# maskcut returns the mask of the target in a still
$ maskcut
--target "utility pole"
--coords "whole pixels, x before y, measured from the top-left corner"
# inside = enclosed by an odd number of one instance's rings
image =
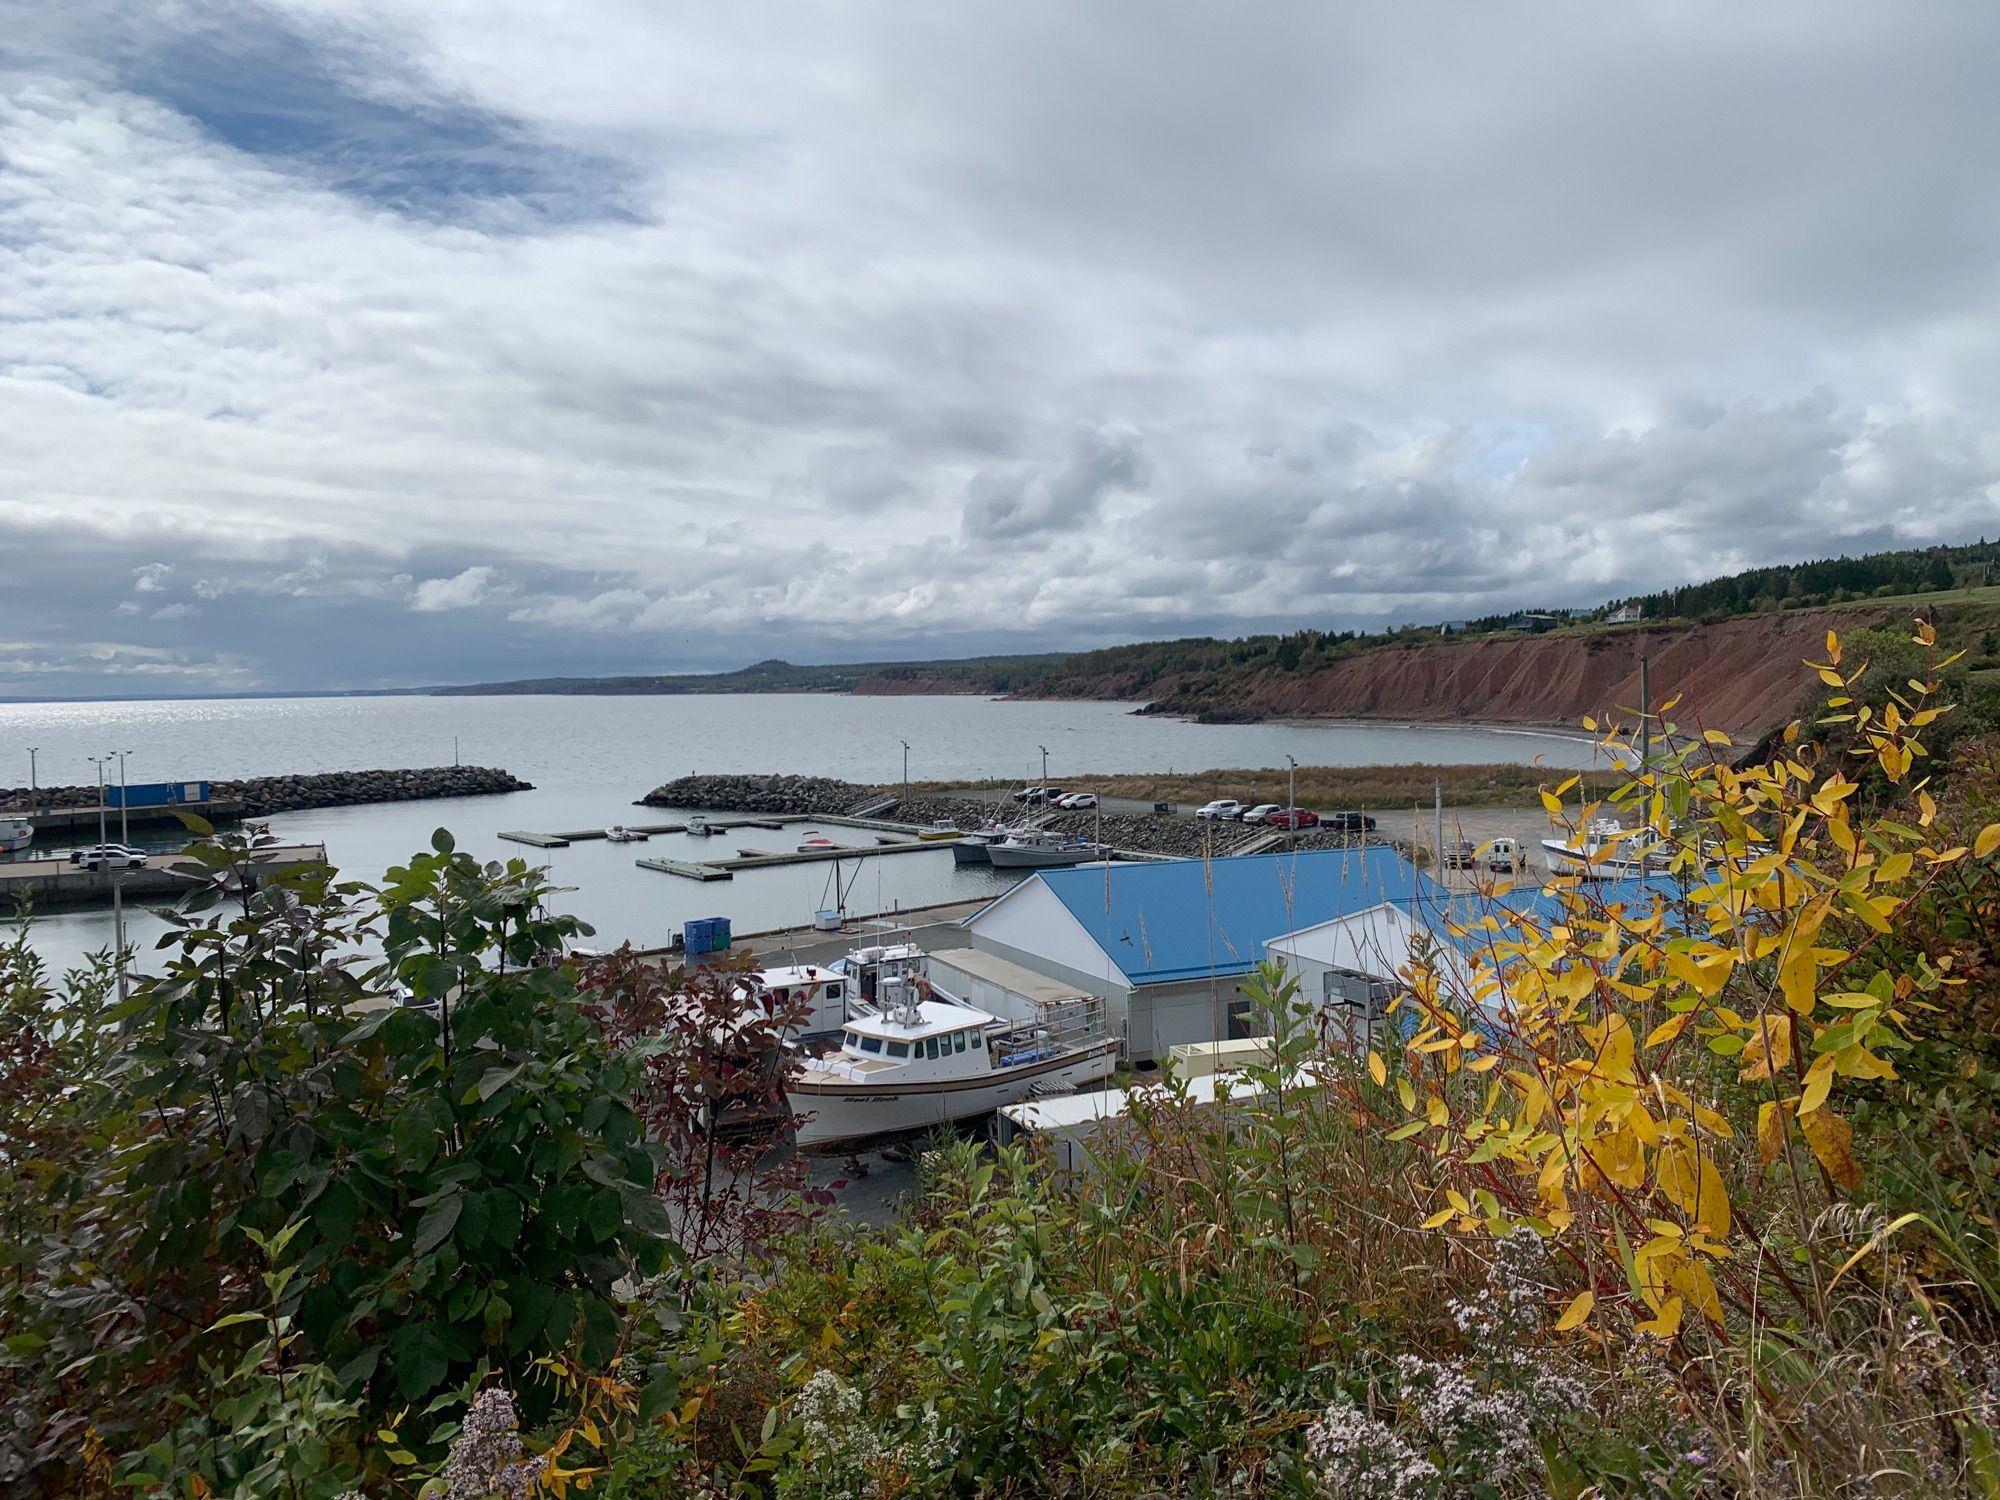
[[[28,752],[30,756],[31,767],[30,784],[30,795],[29,804],[32,811],[38,804],[37,777],[37,747],[29,747]]]
[[[1640,701],[1641,712],[1640,735],[1640,774],[1644,774],[1650,762],[1651,728],[1651,705],[1649,685],[1649,660],[1643,653],[1640,659]]]
[[[114,898],[114,927],[116,950],[116,981],[120,1000],[128,999],[127,960],[127,948],[123,916],[122,889],[125,872],[114,865],[111,869]]]
[[[1046,746],[1038,746],[1042,757],[1041,784],[1046,787],[1047,781],[1047,761],[1049,752]]]
[[[116,752],[119,764],[119,781],[121,792],[121,843],[129,843],[129,798],[127,786],[125,762],[127,757],[134,752],[128,749]]]
[[[1435,818],[1434,839],[1434,857],[1436,864],[1436,876],[1442,884],[1447,878],[1444,857],[1444,817],[1442,793],[1442,782],[1439,778],[1434,780],[1434,814]]]
[[[902,801],[907,804],[909,797],[909,770],[908,763],[910,744],[907,740],[900,740],[903,756],[902,793]]]
[[[107,813],[105,791],[106,766],[112,754],[108,751],[105,755],[86,757],[97,767],[99,797],[98,801],[100,844],[108,842],[108,833],[106,825],[106,817]]]

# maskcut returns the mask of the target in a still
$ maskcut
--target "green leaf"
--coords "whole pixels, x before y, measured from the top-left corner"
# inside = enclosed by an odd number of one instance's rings
[[[479,1081],[476,1092],[478,1100],[482,1102],[489,1100],[496,1092],[519,1077],[527,1064],[521,1063],[509,1068],[496,1067],[488,1070]]]
[[[431,1251],[449,1235],[457,1221],[463,1206],[463,1196],[456,1191],[434,1201],[424,1213],[413,1236],[411,1252],[413,1256],[421,1256]]]
[[[431,838],[431,846],[438,854],[449,855],[455,851],[455,842],[453,837],[447,829],[439,826],[434,832]]]
[[[175,811],[174,815],[183,826],[199,838],[208,838],[213,836],[214,832],[213,824],[205,818],[197,814],[181,811]]]

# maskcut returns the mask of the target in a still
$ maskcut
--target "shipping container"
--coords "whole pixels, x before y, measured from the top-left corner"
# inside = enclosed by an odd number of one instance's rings
[[[109,786],[106,793],[108,806],[116,808],[159,807],[207,803],[210,799],[210,783],[206,780],[192,781]]]

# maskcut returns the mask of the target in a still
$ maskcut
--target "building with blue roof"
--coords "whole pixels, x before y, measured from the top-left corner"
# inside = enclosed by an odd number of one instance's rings
[[[1437,903],[1445,892],[1389,846],[1371,845],[1358,848],[1274,853],[1204,860],[1116,863],[1037,872],[964,922],[973,946],[1105,998],[1108,1023],[1121,1032],[1129,1061],[1159,1059],[1174,1045],[1217,1041],[1263,1027],[1250,1021],[1240,982],[1263,957],[1271,938],[1388,903]]]

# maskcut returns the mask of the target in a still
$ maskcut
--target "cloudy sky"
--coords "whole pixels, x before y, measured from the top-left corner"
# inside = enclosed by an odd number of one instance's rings
[[[2000,531],[2000,5],[1964,3],[1190,4],[1172,0],[673,6],[641,0],[0,0],[0,695],[380,686],[512,676],[1081,647],[1146,636],[1436,619],[1531,603],[1585,603],[1765,561]]]

